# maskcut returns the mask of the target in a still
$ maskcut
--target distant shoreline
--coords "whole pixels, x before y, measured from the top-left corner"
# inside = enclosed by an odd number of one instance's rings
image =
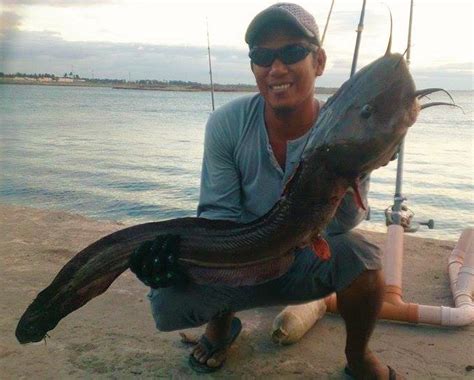
[[[177,85],[173,84],[160,85],[144,85],[133,83],[96,83],[91,81],[71,82],[50,82],[28,81],[23,81],[12,79],[0,78],[0,85],[5,84],[39,86],[50,86],[73,87],[99,87],[121,90],[161,91],[168,92],[172,91],[183,92],[210,92],[211,90],[209,85],[205,84]],[[214,84],[214,92],[258,92],[257,87],[253,85],[231,84]],[[337,88],[318,87],[318,93],[323,94],[334,94]]]
[[[28,81],[23,81],[11,79],[0,78],[0,85],[4,84],[13,85],[39,86],[59,86],[63,87],[67,86],[72,87],[112,87],[112,85],[99,83],[85,82],[50,82]]]

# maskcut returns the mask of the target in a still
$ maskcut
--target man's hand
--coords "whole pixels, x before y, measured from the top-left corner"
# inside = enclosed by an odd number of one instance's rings
[[[180,239],[179,235],[174,235],[168,234],[159,236],[153,241],[147,241],[141,244],[132,254],[129,261],[129,265],[131,270],[137,277],[141,281],[146,285],[153,288],[168,287],[176,284],[182,282],[184,278],[183,274],[178,271],[178,267],[175,259],[179,251],[179,247]]]

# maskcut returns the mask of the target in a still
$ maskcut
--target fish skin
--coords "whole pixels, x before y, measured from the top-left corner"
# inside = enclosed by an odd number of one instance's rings
[[[402,55],[388,53],[362,69],[340,87],[322,108],[316,125],[311,134],[301,163],[282,197],[268,213],[255,221],[247,224],[198,218],[180,218],[167,221],[142,224],[123,229],[96,241],[73,257],[60,271],[49,286],[41,292],[21,317],[16,330],[16,337],[20,343],[38,342],[66,316],[106,290],[119,275],[127,269],[130,255],[143,242],[154,239],[157,235],[172,234],[180,236],[180,251],[176,261],[193,282],[219,284],[234,286],[258,284],[280,276],[292,265],[295,248],[309,244],[316,240],[334,215],[348,188],[357,182],[357,178],[389,162],[410,126],[415,122],[419,109],[413,81]]]

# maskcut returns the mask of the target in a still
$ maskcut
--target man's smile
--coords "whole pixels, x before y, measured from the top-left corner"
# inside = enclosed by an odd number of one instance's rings
[[[273,84],[269,85],[270,89],[275,93],[280,93],[284,92],[290,88],[291,84],[292,83],[283,83],[279,84]]]

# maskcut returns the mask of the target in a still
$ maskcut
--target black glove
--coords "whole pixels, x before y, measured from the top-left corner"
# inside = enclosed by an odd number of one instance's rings
[[[165,235],[160,235],[153,241],[146,241],[139,246],[132,254],[129,260],[129,265],[131,270],[137,277],[141,281],[146,285],[154,289],[162,287],[166,287],[181,284],[185,281],[185,275],[178,266],[176,259],[179,252],[180,239],[179,235],[174,235],[169,234]]]

